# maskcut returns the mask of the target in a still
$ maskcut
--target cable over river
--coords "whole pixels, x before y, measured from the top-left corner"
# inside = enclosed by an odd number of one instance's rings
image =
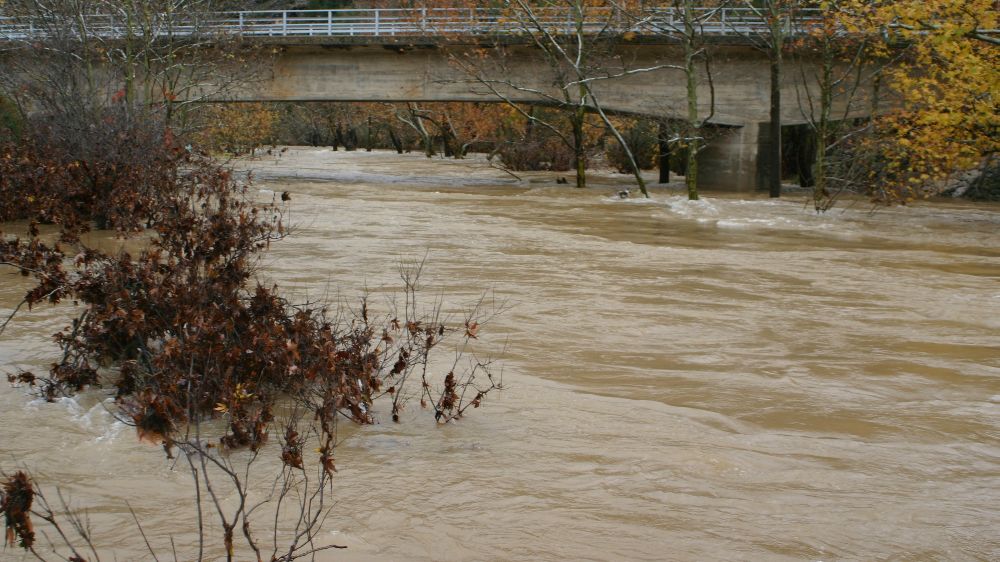
[[[379,426],[348,429],[337,451],[336,502],[320,539],[349,546],[321,560],[1000,560],[1000,205],[941,202],[872,212],[862,201],[817,217],[795,195],[779,201],[725,196],[690,203],[671,191],[655,191],[652,201],[616,198],[624,176],[595,176],[586,191],[555,184],[554,173],[531,173],[520,182],[474,158],[463,161],[429,160],[420,155],[293,149],[277,159],[253,161],[261,197],[288,190],[294,234],[270,250],[262,274],[300,299],[353,300],[366,286],[377,304],[399,286],[398,261],[427,257],[422,282],[429,302],[441,295],[446,311],[458,312],[486,291],[510,307],[482,330],[483,346],[502,353],[505,389],[458,423],[438,427],[413,399],[397,425],[383,412]],[[0,468],[29,467],[41,483],[60,482],[75,506],[88,508],[98,545],[123,561],[146,558],[125,503],[128,499],[155,545],[190,533],[194,514],[189,475],[107,413],[100,390],[49,404],[3,384],[0,394]],[[40,307],[17,318],[0,340],[2,366],[45,371],[58,352],[49,335],[66,324],[67,308]],[[12,309],[27,286],[16,274],[4,269],[0,308]],[[264,451],[272,468],[279,462],[273,448]],[[8,548],[0,558],[19,560],[19,551]]]

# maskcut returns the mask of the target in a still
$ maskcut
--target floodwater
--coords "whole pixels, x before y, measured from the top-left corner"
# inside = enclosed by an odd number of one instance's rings
[[[506,388],[458,423],[440,426],[418,408],[405,411],[404,421],[351,430],[339,449],[334,508],[319,539],[349,546],[322,560],[998,560],[1000,547],[1000,206],[943,202],[875,212],[859,201],[818,217],[796,195],[779,201],[724,196],[689,203],[672,190],[655,190],[652,201],[614,197],[627,178],[596,175],[587,191],[555,184],[553,173],[528,174],[519,181],[478,161],[429,160],[419,156],[304,149],[254,163],[258,189],[290,192],[295,235],[273,246],[263,272],[300,299],[354,298],[364,287],[380,296],[399,286],[398,261],[427,254],[423,280],[430,301],[441,294],[448,310],[459,311],[486,291],[509,307],[483,330],[483,346],[502,355]],[[97,391],[53,404],[30,400],[23,388],[0,388],[0,468],[30,467],[42,484],[59,482],[75,507],[88,509],[99,547],[123,560],[147,559],[124,500],[128,499],[155,546],[169,553],[168,531],[178,536],[179,559],[190,559],[193,496],[186,473],[111,417]],[[22,314],[0,339],[3,368],[44,368],[56,355],[48,335],[64,324],[67,308],[42,307]],[[1,271],[0,306],[11,308],[26,286],[17,277]],[[6,549],[0,558],[18,560],[17,551]]]

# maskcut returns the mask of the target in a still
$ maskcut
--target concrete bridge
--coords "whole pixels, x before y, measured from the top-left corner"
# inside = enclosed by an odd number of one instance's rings
[[[270,79],[233,93],[233,100],[252,101],[473,102],[498,101],[498,98],[455,63],[466,56],[467,46],[449,44],[431,46],[407,43],[380,45],[318,45],[297,43],[286,45],[276,57]],[[701,175],[704,186],[718,185],[740,190],[755,189],[758,182],[757,157],[769,117],[770,89],[768,60],[764,54],[749,46],[716,46],[711,64],[714,92],[714,116],[709,120],[727,134],[715,139],[702,155]],[[687,113],[685,73],[675,69],[663,69],[595,83],[593,87],[604,110],[653,117],[683,119]],[[529,91],[534,90],[557,96],[549,68],[533,46],[507,46],[503,66],[493,69],[519,88],[498,86],[511,101],[527,103],[545,103],[545,99]],[[676,45],[622,45],[615,47],[614,57],[604,62],[612,76],[628,68],[646,68],[663,64],[683,64],[683,50]],[[806,117],[797,100],[805,98],[798,61],[785,67],[782,92],[784,124],[806,123]],[[703,72],[699,94],[700,116],[713,114],[712,91]]]
[[[497,76],[518,87],[497,86],[512,102],[545,103],[547,95],[558,97],[556,76],[540,50],[528,42],[522,31],[537,24],[552,33],[570,36],[578,32],[609,37],[593,62],[611,77],[630,70],[683,65],[684,51],[677,38],[683,14],[674,8],[657,8],[635,16],[609,10],[589,10],[581,22],[566,10],[543,10],[534,14],[536,20],[484,9],[374,10],[239,13],[222,25],[237,25],[241,34],[279,46],[270,79],[235,93],[233,99],[243,101],[377,101],[388,102],[497,101],[497,97],[461,67],[472,50],[483,74]],[[767,20],[748,8],[704,9],[696,11],[697,25],[712,49],[710,73],[701,68],[699,99],[701,117],[709,116],[719,135],[700,156],[700,183],[704,186],[748,191],[764,187],[763,160],[770,106],[770,79],[767,55],[752,44],[751,37],[767,33]],[[682,119],[687,115],[686,78],[679,68],[663,68],[592,83],[603,109],[626,114]],[[784,69],[782,91],[784,124],[807,123],[806,89],[813,86],[814,61],[791,56]],[[784,22],[789,37],[804,33],[819,14],[803,10],[795,21]],[[854,101],[856,109],[840,106],[834,114],[860,116],[872,105],[863,99],[867,91],[862,87]],[[505,52],[503,58],[492,56],[499,45]]]
[[[546,95],[557,94],[555,73],[537,48],[528,42],[523,29],[536,24],[555,34],[570,35],[579,32],[607,39],[593,62],[611,77],[632,69],[664,68],[592,83],[604,110],[663,118],[685,118],[687,111],[685,76],[677,67],[683,65],[683,49],[677,38],[682,13],[667,7],[629,15],[609,9],[588,11],[582,20],[566,10],[541,10],[530,23],[512,14],[488,9],[338,10],[239,12],[203,15],[196,21],[163,20],[160,30],[174,37],[239,36],[274,45],[277,52],[269,78],[230,93],[223,101],[288,101],[394,102],[497,101],[497,97],[457,64],[473,51],[485,54],[477,59],[495,68],[483,68],[519,87],[500,87],[513,102],[544,103]],[[696,12],[700,32],[712,46],[711,79],[703,67],[699,95],[700,115],[729,132],[717,139],[701,154],[701,182],[707,187],[749,190],[759,186],[761,177],[758,160],[769,115],[770,82],[767,56],[751,44],[750,37],[767,31],[767,21],[749,8],[704,9]],[[782,88],[784,124],[806,123],[805,98],[814,66],[810,60],[792,56],[785,67]],[[109,15],[88,16],[88,32],[113,39],[125,33],[124,23]],[[36,37],[41,31],[29,23],[0,20],[0,35],[12,39]],[[817,15],[804,11],[797,20],[784,22],[791,37],[804,31]],[[837,114],[862,115],[864,110],[851,111],[841,106]],[[490,56],[500,45],[506,54],[502,59]]]

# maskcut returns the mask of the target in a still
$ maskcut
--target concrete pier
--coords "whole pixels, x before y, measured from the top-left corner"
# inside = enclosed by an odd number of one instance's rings
[[[699,155],[699,186],[711,190],[747,192],[766,189],[767,167],[765,156],[769,141],[769,130],[768,123],[748,123],[741,127],[729,129],[717,130],[719,136],[709,140],[709,145]]]

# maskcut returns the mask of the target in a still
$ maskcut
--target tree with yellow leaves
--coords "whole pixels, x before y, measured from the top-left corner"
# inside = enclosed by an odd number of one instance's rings
[[[250,103],[248,104],[220,104],[208,108],[205,117],[204,126],[199,135],[201,142],[210,149],[231,153],[237,155],[248,153],[252,155],[255,149],[271,141],[277,119],[277,111],[263,103]]]
[[[892,109],[876,118],[868,147],[874,151],[880,164],[869,172],[875,197],[884,203],[903,203],[937,193],[948,175],[977,166],[984,156],[996,153],[1000,142],[1000,110],[1000,39],[989,31],[998,28],[998,13],[993,0],[901,0],[874,2],[851,1],[854,5],[845,22],[848,31],[860,32],[880,30],[885,37],[880,54],[897,59],[883,74],[895,97]]]

